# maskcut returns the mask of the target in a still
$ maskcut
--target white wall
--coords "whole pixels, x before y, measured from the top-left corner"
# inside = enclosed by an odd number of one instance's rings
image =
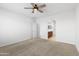
[[[39,29],[40,33],[40,38],[44,39],[48,39],[48,18],[39,18],[41,19],[37,19],[37,24],[38,22],[39,27],[40,31]]]
[[[32,35],[31,30],[31,26],[30,19],[23,15],[19,15],[19,14],[8,11],[9,10],[0,9],[0,47],[3,46],[15,43],[21,41],[28,39],[32,38],[31,37],[31,33]]]
[[[78,49],[79,52],[79,3],[76,8],[76,14],[75,12],[76,16],[76,27],[75,25],[76,29],[76,45]]]
[[[31,20],[30,19],[23,15],[19,15],[15,13],[0,9],[0,46],[2,46],[18,42],[24,40],[28,39],[32,37],[32,28],[31,25],[32,27]],[[56,41],[58,41],[68,43],[74,44],[75,42],[75,37],[76,39],[75,34],[75,14],[73,13],[75,13],[73,9],[73,11],[69,10],[71,11],[62,12],[58,14],[54,15],[56,19]],[[39,25],[40,29],[40,38],[47,39],[48,39],[48,20],[53,19],[53,16],[48,17],[44,18],[36,19]]]
[[[71,11],[62,12],[56,15],[55,14],[56,20],[56,41],[65,42],[66,43],[75,44],[76,37],[75,34],[76,36],[75,29],[75,11],[73,9],[72,11],[70,10]]]
[[[71,10],[67,11],[61,12],[55,15],[51,16],[49,16],[45,18],[38,19],[38,21],[40,24],[40,37],[46,39],[47,39],[48,35],[47,32],[48,34],[48,20],[51,20],[49,19],[53,20],[54,19],[53,16],[55,17],[56,21],[56,41],[58,41],[66,43],[75,44],[75,40],[76,38],[75,33],[76,35],[75,30],[75,11],[74,10]]]

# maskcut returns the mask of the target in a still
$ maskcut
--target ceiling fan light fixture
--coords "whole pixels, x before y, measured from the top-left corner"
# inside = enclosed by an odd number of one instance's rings
[[[43,11],[41,9],[47,6],[45,5],[47,4],[44,4],[40,5],[35,3],[31,3],[32,7],[31,8],[27,7],[29,8],[25,7],[23,8],[26,9],[32,9],[32,13],[36,12],[34,11],[40,11],[38,12],[43,13]]]

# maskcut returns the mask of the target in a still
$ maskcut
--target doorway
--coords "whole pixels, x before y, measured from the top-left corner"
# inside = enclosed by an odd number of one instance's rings
[[[49,31],[48,34],[48,39],[52,37],[53,37],[53,31]]]
[[[56,21],[54,20],[52,20],[52,21],[48,23],[48,40],[54,40],[56,36],[56,28],[55,30],[56,25]]]

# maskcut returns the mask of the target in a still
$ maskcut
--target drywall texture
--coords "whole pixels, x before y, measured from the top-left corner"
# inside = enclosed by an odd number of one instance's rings
[[[72,10],[68,11],[62,12],[56,15],[55,14],[56,20],[56,41],[59,41],[67,43],[75,44],[76,38],[75,34],[76,36],[75,29],[75,15],[74,10]]]
[[[46,39],[47,39],[48,35],[47,32],[48,34],[48,25],[49,19],[51,21],[55,19],[56,21],[56,39],[54,40],[67,43],[75,44],[76,39],[75,41],[76,37],[75,34],[76,36],[75,29],[75,11],[73,10],[69,10],[67,11],[61,12],[56,14],[52,16],[49,16],[45,18],[41,18],[37,20],[40,26],[40,37]]]
[[[40,18],[42,19],[37,19],[37,22],[39,26],[40,36],[39,34],[40,38],[47,39],[48,39],[48,17],[47,19],[45,18]]]
[[[75,25],[76,32],[75,30],[76,34],[76,45],[78,49],[79,52],[79,3],[76,8],[76,14],[75,12],[76,16],[76,27]]]
[[[2,46],[11,44],[21,41],[28,39],[32,38],[31,37],[31,28],[30,19],[23,15],[20,15],[16,13],[14,13],[11,11],[6,10],[2,9],[0,9],[0,48]]]

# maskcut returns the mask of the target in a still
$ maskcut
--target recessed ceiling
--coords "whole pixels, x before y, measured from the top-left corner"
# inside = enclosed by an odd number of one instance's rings
[[[45,17],[46,16],[47,17],[49,15],[53,15],[62,11],[71,10],[73,10],[75,8],[76,4],[77,3],[46,3],[46,7],[43,9],[41,9],[45,12],[43,13],[41,13],[37,12],[33,14],[31,9],[24,9],[24,7],[33,7],[29,4],[31,3],[0,3],[0,7],[5,8],[3,9],[9,10],[13,12],[16,12],[17,13],[26,15],[28,17],[34,17],[32,16],[37,17]]]

